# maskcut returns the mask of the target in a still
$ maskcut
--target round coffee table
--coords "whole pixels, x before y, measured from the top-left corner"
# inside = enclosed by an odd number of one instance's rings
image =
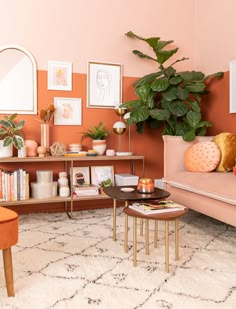
[[[184,215],[188,210],[188,208],[183,206],[183,209],[177,210],[171,210],[167,212],[151,214],[146,215],[132,209],[126,206],[123,211],[125,214],[125,236],[124,243],[125,252],[128,253],[128,216],[133,217],[133,266],[136,267],[137,265],[137,218],[144,219],[145,221],[145,238],[146,254],[149,254],[149,220],[155,220],[154,239],[154,246],[157,247],[157,224],[158,220],[165,221],[165,268],[166,272],[169,272],[169,221],[175,220],[175,257],[177,261],[179,258],[179,239],[178,222],[178,218]]]
[[[116,202],[117,200],[121,201],[125,201],[125,205],[123,206],[127,207],[129,203],[129,202],[138,201],[163,199],[168,197],[171,194],[163,189],[155,188],[153,193],[139,193],[137,190],[137,186],[112,186],[110,187],[104,187],[103,189],[104,193],[113,199],[113,239],[115,242],[116,238]],[[126,187],[133,189],[133,191],[131,192],[125,192],[121,190],[124,188],[128,188]]]

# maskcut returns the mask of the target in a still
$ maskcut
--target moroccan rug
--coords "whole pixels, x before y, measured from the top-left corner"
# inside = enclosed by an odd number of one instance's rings
[[[51,308],[62,309],[91,309],[95,308],[108,309],[125,309],[134,308],[157,309],[161,308],[170,309],[236,309],[236,229],[230,226],[192,211],[180,219],[180,260],[175,262],[174,241],[174,225],[170,224],[170,272],[166,274],[165,269],[164,222],[159,222],[159,237],[158,248],[153,247],[153,225],[150,221],[150,255],[145,255],[144,236],[138,236],[137,268],[132,267],[132,222],[129,222],[129,252],[124,254],[124,215],[119,207],[117,219],[117,242],[112,241],[112,209],[103,209],[88,211],[75,212],[73,219],[69,219],[65,213],[51,213],[20,215],[20,231],[18,244],[13,248],[14,277],[16,294],[14,298],[7,297],[3,274],[2,257],[0,261],[0,308],[27,309],[47,309]]]

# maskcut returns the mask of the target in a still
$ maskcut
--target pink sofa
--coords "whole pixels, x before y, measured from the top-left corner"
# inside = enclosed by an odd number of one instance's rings
[[[207,141],[212,140],[212,137],[206,136],[198,137],[192,142],[187,142],[183,141],[182,137],[164,135],[163,137],[164,143],[164,175],[163,180],[165,189],[171,193],[171,199],[196,211],[236,227],[236,176],[231,172],[212,172],[208,173],[190,172],[185,169],[184,160],[184,154],[186,149],[192,144],[201,141]]]

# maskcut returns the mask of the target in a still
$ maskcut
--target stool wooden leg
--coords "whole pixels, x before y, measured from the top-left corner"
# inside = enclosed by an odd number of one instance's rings
[[[169,272],[169,221],[166,221],[165,224],[165,268],[166,272]]]
[[[113,203],[113,241],[116,241],[116,201],[114,198]]]
[[[149,255],[149,219],[145,219],[145,240],[146,254]]]
[[[154,248],[157,248],[158,236],[158,221],[156,220],[154,220]]]
[[[143,219],[140,219],[140,236],[143,236]]]
[[[128,253],[128,216],[129,215],[125,214],[125,228],[124,243],[124,252],[127,253]]]
[[[178,260],[179,260],[179,232],[178,219],[176,219],[175,222],[175,259]]]
[[[10,247],[6,249],[3,249],[3,256],[4,268],[6,285],[7,289],[7,293],[9,297],[11,296],[15,296],[14,289],[13,277],[13,273],[12,260],[11,247]]]
[[[137,218],[135,217],[133,217],[133,266],[136,267],[137,265]]]

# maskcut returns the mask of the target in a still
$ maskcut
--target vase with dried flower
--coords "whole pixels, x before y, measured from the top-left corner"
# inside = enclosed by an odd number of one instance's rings
[[[46,155],[49,155],[50,150],[49,131],[49,125],[51,121],[53,118],[55,112],[55,108],[53,104],[49,104],[46,108],[42,108],[39,112],[39,117],[42,122],[41,125],[40,129],[41,137],[41,146],[45,147],[46,149]]]

